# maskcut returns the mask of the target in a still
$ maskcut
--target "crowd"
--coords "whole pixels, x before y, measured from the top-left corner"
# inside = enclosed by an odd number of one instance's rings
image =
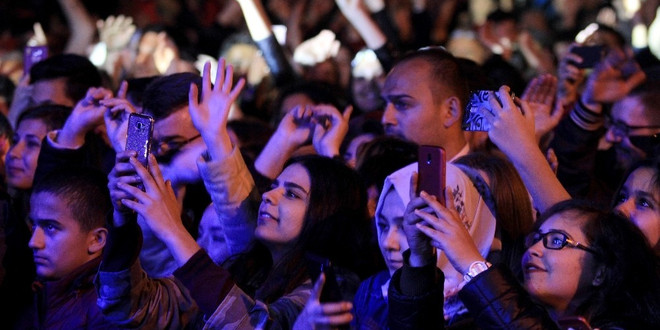
[[[133,1],[35,0],[0,5],[0,328],[15,329],[327,329],[503,329],[660,329],[660,0],[551,1],[547,0],[155,0]],[[446,162],[441,170],[446,184],[433,194],[422,189],[420,146],[441,148]],[[149,154],[144,158],[126,145],[133,113],[153,117]]]

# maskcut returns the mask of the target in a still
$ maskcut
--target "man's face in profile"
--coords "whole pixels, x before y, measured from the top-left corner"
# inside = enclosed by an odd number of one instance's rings
[[[90,231],[84,231],[70,209],[68,201],[58,195],[46,192],[40,192],[32,195],[31,202],[30,218],[33,228],[32,236],[29,242],[29,246],[33,251],[33,256],[38,276],[48,280],[56,280],[65,277],[84,264],[97,256],[89,251],[89,245],[94,243],[94,233]]]
[[[430,75],[431,68],[429,63],[420,59],[412,59],[396,65],[387,76],[382,92],[383,99],[387,102],[383,116],[382,123],[388,135],[398,136],[415,143],[422,145],[439,145],[438,140],[442,124],[441,117],[441,111],[434,101],[433,93],[430,84],[432,83]]]

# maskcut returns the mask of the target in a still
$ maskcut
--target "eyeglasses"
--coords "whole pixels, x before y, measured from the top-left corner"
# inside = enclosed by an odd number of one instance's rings
[[[591,253],[598,254],[595,250],[578,242],[571,240],[565,233],[555,230],[551,230],[546,233],[533,232],[528,235],[525,240],[525,246],[528,248],[537,243],[538,241],[543,240],[543,246],[548,249],[555,250],[560,250],[567,246],[574,248],[578,248]]]
[[[162,156],[177,152],[179,150],[189,143],[201,137],[201,133],[186,140],[175,140],[163,141],[157,142],[153,150],[154,154],[158,156]]]
[[[656,125],[641,126],[629,125],[622,121],[613,119],[610,115],[605,118],[605,125],[606,129],[611,130],[614,135],[621,138],[629,137],[630,133],[636,130],[645,129],[660,129],[660,126]],[[651,135],[657,137],[659,133],[655,133],[657,134]]]

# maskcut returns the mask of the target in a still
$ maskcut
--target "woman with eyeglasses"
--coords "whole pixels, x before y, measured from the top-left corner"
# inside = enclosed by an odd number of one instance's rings
[[[428,324],[433,319],[432,308],[422,305],[431,302],[443,302],[435,297],[428,297],[425,287],[442,280],[431,261],[428,245],[442,250],[456,269],[465,274],[465,283],[458,294],[473,317],[475,325],[482,329],[523,328],[551,329],[571,326],[575,328],[577,323],[589,324],[594,327],[609,328],[649,329],[660,327],[660,282],[657,259],[637,227],[616,213],[601,211],[577,200],[564,201],[552,207],[536,222],[533,230],[526,238],[527,249],[522,259],[523,277],[522,284],[505,268],[487,263],[478,253],[466,234],[464,227],[451,209],[443,206],[425,193],[422,197],[429,207],[412,211],[424,220],[414,223],[410,221],[404,225],[408,239],[412,242],[403,267],[393,277],[390,287],[390,326],[415,325],[418,320]],[[420,307],[418,315],[401,315],[396,312],[412,306]]]

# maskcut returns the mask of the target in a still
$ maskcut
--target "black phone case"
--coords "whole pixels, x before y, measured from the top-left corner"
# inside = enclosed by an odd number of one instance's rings
[[[587,68],[591,68],[595,66],[603,58],[605,50],[604,46],[601,45],[597,46],[581,46],[572,48],[571,52],[578,55],[582,58],[582,63],[574,63],[575,66],[582,69]]]
[[[325,283],[323,287],[320,299],[320,302],[338,302],[343,300],[343,299],[336,277],[333,266],[329,260],[325,258],[309,253],[305,255],[308,265],[309,275],[314,282],[318,279],[321,273],[325,273]]]

